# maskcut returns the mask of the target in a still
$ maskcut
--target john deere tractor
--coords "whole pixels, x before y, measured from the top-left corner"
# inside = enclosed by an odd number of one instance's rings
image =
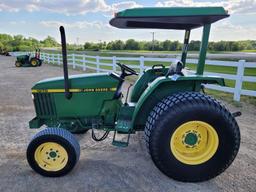
[[[215,177],[228,168],[238,153],[240,142],[240,134],[238,125],[235,118],[239,113],[232,113],[219,101],[203,93],[203,84],[216,84],[224,86],[224,78],[203,75],[211,24],[230,15],[221,7],[203,7],[199,8],[183,7],[181,8],[138,8],[125,10],[117,13],[110,23],[113,27],[128,29],[139,29],[143,28],[185,30],[184,43],[180,61],[166,68],[163,64],[155,65],[148,69],[139,77],[134,85],[130,94],[128,89],[126,99],[122,99],[122,85],[128,76],[138,76],[137,72],[125,64],[117,63],[121,70],[121,74],[111,73],[99,73],[68,76],[65,32],[63,27],[60,27],[62,46],[64,77],[51,78],[37,82],[32,88],[32,95],[35,109],[36,117],[29,122],[30,128],[39,128],[44,125],[47,127],[36,134],[28,145],[27,152],[27,159],[30,166],[38,173],[44,176],[55,177],[64,175],[71,171],[79,159],[80,153],[79,143],[72,133],[86,132],[91,129],[92,138],[96,141],[101,141],[107,138],[110,132],[114,132],[112,144],[119,147],[126,147],[129,142],[130,135],[140,131],[145,132],[145,143],[155,165],[165,174],[171,178],[181,181],[192,182],[204,181]],[[191,29],[203,27],[201,44],[196,72],[190,75],[186,74],[185,67]],[[102,130],[102,137],[96,136],[95,131]],[[123,134],[122,140],[117,139]]]
[[[32,58],[31,54],[17,56],[17,58],[15,64],[16,67],[34,67],[41,66],[43,61],[44,60],[40,59],[40,49],[36,49],[35,54],[34,58],[33,56]]]

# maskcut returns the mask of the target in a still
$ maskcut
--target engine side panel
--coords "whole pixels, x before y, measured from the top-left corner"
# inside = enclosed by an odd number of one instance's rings
[[[39,125],[45,122],[53,122],[64,119],[69,121],[73,121],[75,119],[94,119],[102,117],[108,119],[108,123],[111,124],[110,121],[114,121],[112,117],[115,117],[119,107],[115,107],[112,109],[112,105],[117,106],[111,102],[117,103],[113,99],[119,80],[107,74],[101,74],[93,75],[89,75],[82,75],[74,76],[70,77],[71,88],[70,91],[72,94],[72,99],[66,99],[65,97],[64,82],[63,78],[59,78],[49,79],[42,81],[38,82],[32,89],[32,93],[34,98],[34,104],[36,112],[36,118],[37,122],[33,125]],[[108,110],[110,107],[112,110]]]

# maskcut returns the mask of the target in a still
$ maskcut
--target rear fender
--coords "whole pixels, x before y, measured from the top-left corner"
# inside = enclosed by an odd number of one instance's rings
[[[199,92],[201,89],[201,84],[218,84],[224,87],[225,83],[223,78],[212,76],[202,76],[198,75],[184,76],[178,76],[174,75],[169,77],[160,77],[154,80],[147,88],[143,93],[139,99],[137,103],[133,114],[132,123],[133,129],[138,130],[143,130],[148,116],[150,112],[156,104],[164,98],[168,96],[179,92],[192,91]]]

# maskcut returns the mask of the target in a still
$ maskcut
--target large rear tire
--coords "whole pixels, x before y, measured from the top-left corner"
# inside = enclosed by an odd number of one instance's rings
[[[30,63],[32,67],[36,67],[39,66],[39,60],[36,58],[32,58],[30,61]]]
[[[156,166],[164,173],[168,176],[176,180],[187,182],[198,182],[208,180],[217,176],[230,166],[238,152],[240,143],[240,132],[236,121],[230,112],[216,100],[209,96],[194,92],[185,92],[170,96],[164,99],[156,105],[150,114],[146,123],[145,134],[146,143],[150,154]]]
[[[71,133],[66,130],[59,128],[48,128],[43,130],[36,134],[29,144],[27,150],[27,159],[29,164],[33,170],[40,174],[44,176],[51,177],[55,177],[62,176],[66,174],[72,170],[79,159],[80,153],[80,146],[75,137]]]

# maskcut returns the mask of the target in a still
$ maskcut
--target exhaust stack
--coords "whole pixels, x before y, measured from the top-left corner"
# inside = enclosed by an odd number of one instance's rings
[[[62,53],[63,63],[64,79],[65,95],[66,99],[71,99],[72,95],[72,93],[68,90],[70,89],[69,80],[68,72],[67,57],[66,43],[65,30],[63,26],[60,26],[59,30],[60,30],[61,37]]]

